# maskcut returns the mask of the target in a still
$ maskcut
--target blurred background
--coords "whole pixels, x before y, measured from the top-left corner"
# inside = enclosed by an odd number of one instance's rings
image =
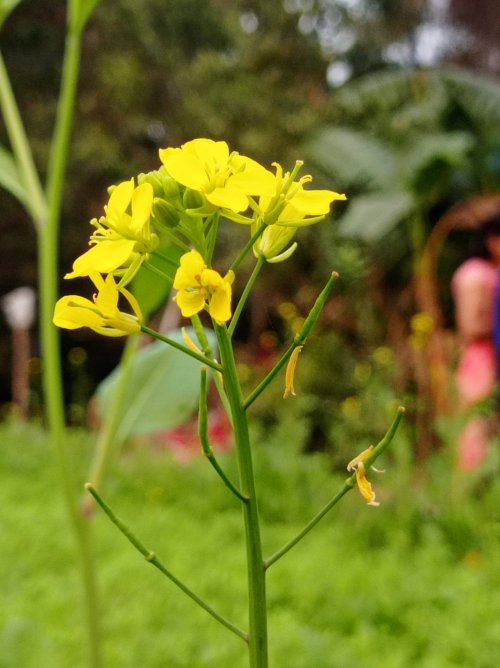
[[[300,397],[294,406],[310,424],[310,448],[327,448],[339,417],[367,425],[377,433],[395,397],[409,404],[418,456],[423,456],[439,442],[434,418],[449,409],[449,370],[453,360],[453,307],[450,289],[451,272],[474,250],[477,220],[498,203],[489,197],[499,189],[500,167],[500,49],[497,38],[500,25],[500,9],[496,0],[370,0],[210,0],[123,0],[102,2],[86,31],[76,125],[66,188],[61,253],[61,277],[87,243],[90,217],[100,216],[108,185],[158,166],[157,149],[199,136],[227,139],[231,147],[269,165],[274,159],[290,167],[297,158],[305,159],[317,185],[348,193],[327,223],[301,231],[300,248],[290,261],[265,274],[253,308],[248,309],[238,335],[249,370],[272,354],[297,326],[332,268],[341,274],[340,286],[302,363]],[[22,2],[11,16],[1,37],[5,58],[40,169],[47,163],[59,83],[65,24],[65,4],[39,0]],[[69,418],[76,424],[85,422],[87,403],[97,383],[117,364],[121,344],[83,330],[63,335]],[[20,286],[36,287],[36,238],[31,224],[15,199],[1,191],[0,295]],[[10,332],[2,313],[0,340],[0,401],[7,411],[12,400],[10,374],[12,353]],[[39,383],[40,353],[35,330],[31,342],[29,412],[34,415],[42,413]],[[453,206],[480,195],[470,211],[466,206],[440,227],[439,222]],[[330,370],[327,377],[313,370],[327,357]],[[260,409],[263,419],[272,419],[272,402]],[[442,369],[438,381],[429,377],[430,367]],[[224,240],[224,253],[231,253],[231,237]]]
[[[457,442],[469,416],[456,385],[463,340],[457,331],[452,276],[470,256],[485,256],[483,223],[500,213],[500,3],[495,0],[102,0],[85,31],[76,121],[65,190],[59,271],[61,294],[87,289],[87,282],[61,280],[88,242],[90,218],[101,215],[109,185],[159,167],[158,148],[202,137],[227,140],[231,148],[271,166],[274,160],[289,168],[301,158],[317,186],[348,194],[325,222],[298,231],[299,248],[287,262],[266,267],[235,333],[240,375],[247,391],[254,388],[299,328],[332,270],[340,272],[339,282],[299,360],[295,383],[297,396],[284,401],[280,380],[252,405],[253,437],[266,545],[276,548],[302,527],[343,481],[346,461],[383,435],[399,404],[407,406],[407,417],[388,458],[387,474],[373,481],[383,505],[376,518],[354,492],[335,513],[335,532],[328,524],[270,575],[273,665],[301,668],[397,667],[488,668],[496,663],[500,650],[498,579],[500,493],[498,446],[460,471],[456,465]],[[0,410],[4,475],[0,489],[0,532],[9,537],[2,552],[4,610],[0,610],[0,665],[8,668],[84,666],[75,551],[64,523],[45,433],[38,427],[44,414],[40,372],[43,362],[36,322],[25,321],[12,333],[12,315],[4,299],[0,311]],[[132,439],[112,465],[106,491],[173,567],[231,616],[244,619],[244,560],[240,545],[240,515],[201,458],[194,419],[150,439]],[[103,591],[107,666],[238,666],[242,660],[240,650],[186,601],[161,587],[99,514],[95,516],[96,550]],[[59,87],[66,23],[65,2],[24,0],[13,10],[0,35],[2,50],[40,172],[45,176]],[[87,428],[96,426],[93,393],[119,362],[124,342],[82,330],[61,333],[71,462],[82,484],[94,445]],[[25,212],[13,197],[0,189],[0,298],[22,286],[37,290],[36,235]],[[473,406],[492,443],[498,445],[498,406],[491,388]],[[222,270],[248,231],[229,224],[222,235],[215,265]],[[229,425],[214,407],[209,435],[221,451],[232,446]],[[12,386],[14,351],[28,362],[28,385]],[[18,396],[25,396],[27,425],[10,419]],[[238,475],[233,457],[224,460],[231,477]],[[327,585],[317,579],[318,571],[330,574]],[[0,145],[9,144],[0,121]],[[240,286],[251,266],[242,264]]]
[[[226,2],[222,0],[105,0],[97,10],[85,34],[82,73],[65,199],[61,245],[61,277],[87,243],[90,218],[101,214],[109,184],[158,166],[157,149],[201,136],[226,139],[232,148],[269,164],[275,160],[290,167],[297,158],[303,158],[317,185],[348,193],[348,202],[335,207],[334,216],[322,225],[302,230],[300,248],[291,260],[268,271],[237,335],[249,372],[274,353],[300,323],[331,268],[341,273],[340,286],[301,365],[300,396],[295,405],[310,425],[309,448],[328,448],[339,417],[358,423],[359,411],[365,411],[363,423],[378,431],[396,397],[409,405],[418,456],[423,456],[439,442],[434,420],[449,408],[449,369],[453,362],[453,307],[450,290],[451,273],[472,251],[477,240],[474,229],[500,182],[500,49],[497,38],[500,10],[497,0],[397,0],[251,0]],[[19,4],[1,35],[3,51],[40,170],[47,162],[59,83],[65,24],[65,4],[41,0]],[[85,423],[88,401],[97,383],[110,372],[120,358],[121,344],[83,330],[63,334],[64,363],[70,420],[75,424]],[[20,286],[36,287],[36,237],[26,214],[12,197],[1,190],[0,295]],[[11,334],[2,313],[0,324],[0,401],[7,412],[11,399]],[[41,414],[39,346],[36,331],[31,332],[29,413]],[[472,210],[459,208],[452,222],[438,223],[452,207],[479,195]],[[261,418],[272,420],[273,402],[260,409]],[[328,376],[314,370],[327,358]],[[437,381],[429,377],[429,368],[442,369]],[[231,253],[231,239],[226,238],[223,253]]]

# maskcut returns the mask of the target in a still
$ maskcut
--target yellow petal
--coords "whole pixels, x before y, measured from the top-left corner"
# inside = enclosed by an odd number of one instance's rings
[[[115,317],[118,313],[118,303],[119,293],[112,275],[110,273],[106,278],[104,285],[100,289],[94,301],[96,306],[104,317]]]
[[[257,162],[244,156],[236,155],[231,159],[230,163],[234,173],[229,177],[228,182],[231,186],[239,189],[247,195],[266,195],[271,196],[275,194],[276,186],[276,176]]]
[[[93,272],[104,273],[109,273],[125,264],[133,252],[135,243],[133,240],[121,239],[114,241],[103,241],[99,242],[88,251],[76,259],[73,264],[73,271],[64,276],[68,279],[81,276],[86,276]]]
[[[216,141],[204,138],[198,138],[185,143],[182,147],[185,151],[192,153],[197,156],[201,163],[209,166],[212,168],[223,167],[227,164],[229,157],[229,149],[227,143],[223,141]]]
[[[231,317],[231,295],[232,291],[231,286],[228,282],[222,281],[221,285],[213,293],[210,299],[209,306],[209,312],[212,318],[218,322],[222,323],[228,321]]]
[[[356,469],[356,479],[358,488],[363,498],[367,501],[368,505],[378,506],[379,504],[376,500],[376,495],[372,488],[371,484],[366,477],[364,465],[361,462]]]
[[[202,255],[194,250],[184,254],[180,259],[180,265],[176,272],[173,285],[174,289],[183,290],[196,287],[200,282],[200,278],[202,273],[205,268],[205,264]]]
[[[205,191],[209,186],[209,178],[205,166],[194,153],[192,154],[177,148],[160,149],[160,158],[168,173],[175,181],[196,191]]]
[[[191,317],[203,309],[205,304],[205,297],[201,291],[194,291],[180,290],[175,298],[174,298],[184,317]]]
[[[361,463],[371,454],[373,450],[373,446],[369,446],[368,448],[363,451],[348,463],[347,468],[348,471],[352,471]]]
[[[202,286],[209,288],[211,290],[217,289],[223,284],[224,280],[216,270],[210,269],[204,269],[201,274],[200,278],[200,282]]]
[[[288,363],[285,376],[285,389],[284,393],[283,398],[286,398],[291,395],[295,396],[294,385],[294,378],[298,356],[304,346],[300,345],[293,350]]]
[[[300,188],[290,201],[292,207],[304,215],[316,216],[317,215],[324,215],[328,213],[330,209],[330,204],[335,200],[346,200],[345,195],[327,190],[306,190]]]
[[[150,183],[143,183],[135,189],[132,197],[132,201],[131,205],[132,209],[132,218],[130,228],[135,235],[140,236],[143,228],[149,220],[151,216],[153,197],[153,189]]]
[[[95,327],[103,324],[103,318],[95,312],[95,306],[91,301],[82,297],[73,295],[63,297],[57,301],[54,311],[53,322],[56,326],[67,329],[76,329],[86,326]]]
[[[110,196],[108,204],[106,208],[106,213],[112,213],[113,216],[119,216],[125,212],[130,204],[134,189],[134,182],[132,178],[128,181],[122,182],[114,188]]]
[[[244,192],[240,189],[227,184],[226,186],[215,188],[209,192],[205,192],[206,199],[212,204],[219,207],[228,209],[236,213],[244,211],[248,208],[248,199]]]

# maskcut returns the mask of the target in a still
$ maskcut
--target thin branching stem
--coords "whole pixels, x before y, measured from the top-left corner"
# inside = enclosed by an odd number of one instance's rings
[[[112,522],[135,548],[144,556],[146,560],[154,566],[174,584],[203,609],[220,623],[246,642],[248,642],[248,634],[220,614],[189,588],[164,565],[152,551],[148,550],[132,531],[119,519],[110,507],[102,498],[95,489],[91,483],[86,483],[85,488],[93,497]]]

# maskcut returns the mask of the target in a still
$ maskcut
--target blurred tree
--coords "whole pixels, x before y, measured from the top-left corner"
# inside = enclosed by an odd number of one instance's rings
[[[333,97],[332,116],[337,122],[317,132],[308,145],[308,152],[319,169],[340,181],[351,196],[347,209],[339,224],[339,235],[359,239],[366,243],[373,257],[371,283],[387,324],[387,331],[402,359],[409,359],[407,345],[414,344],[415,377],[419,391],[421,425],[423,430],[420,453],[424,455],[429,445],[434,414],[442,412],[449,405],[448,388],[448,363],[443,344],[443,317],[439,302],[439,289],[424,252],[427,240],[438,218],[451,204],[472,194],[497,190],[500,186],[498,159],[500,152],[500,86],[492,81],[458,70],[439,69],[432,71],[402,71],[368,75],[342,88]],[[424,313],[429,318],[413,317],[415,313]],[[424,323],[428,331],[416,332]]]

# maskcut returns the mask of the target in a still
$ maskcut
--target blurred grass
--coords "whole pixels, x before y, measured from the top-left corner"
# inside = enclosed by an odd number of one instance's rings
[[[436,456],[424,470],[413,470],[404,432],[399,434],[392,454],[385,457],[383,476],[372,475],[382,506],[376,509],[365,505],[355,490],[305,540],[270,569],[268,581],[271,667],[276,668],[401,668],[418,664],[419,668],[491,668],[500,653],[500,547],[500,488],[493,465],[481,476],[460,478],[443,455]],[[80,591],[72,536],[68,532],[47,437],[37,426],[11,423],[0,426],[0,594],[0,668],[76,668],[86,666]],[[114,509],[170,569],[233,621],[245,627],[245,577],[240,508],[201,457],[183,465],[161,450],[138,445],[129,447],[111,472],[102,493]],[[98,557],[106,667],[246,668],[246,646],[211,619],[143,560],[100,512],[95,513],[95,550]],[[333,471],[325,454],[300,455],[304,429],[290,417],[282,426],[253,434],[263,519],[265,554],[270,554],[297,531],[337,489],[344,476]],[[77,485],[83,484],[92,440],[84,431],[73,431],[69,443]],[[235,476],[232,454],[222,458],[225,467]]]

